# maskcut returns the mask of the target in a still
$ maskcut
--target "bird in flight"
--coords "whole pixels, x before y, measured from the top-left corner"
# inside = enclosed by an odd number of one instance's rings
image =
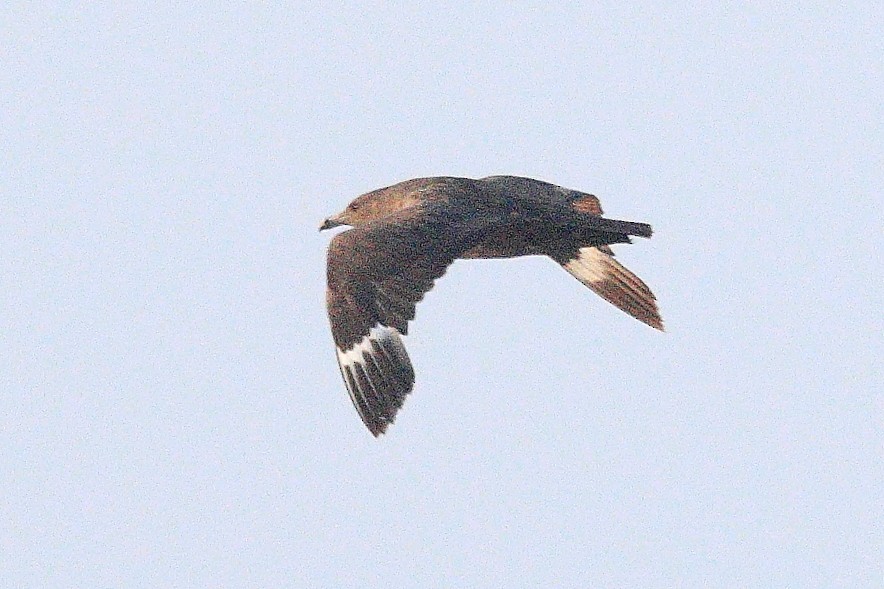
[[[407,333],[408,322],[415,317],[415,306],[454,260],[542,255],[550,257],[583,284],[634,318],[662,331],[663,326],[652,291],[640,279],[614,259],[609,244],[630,243],[630,236],[649,238],[653,232],[649,224],[603,218],[599,201],[596,196],[528,178],[509,176],[493,176],[477,180],[453,177],[415,178],[358,196],[340,213],[325,219],[319,230],[345,225],[353,227],[332,237],[327,255],[327,307],[339,366],[351,400],[366,427],[376,437],[385,432],[414,386],[414,371],[400,336]]]

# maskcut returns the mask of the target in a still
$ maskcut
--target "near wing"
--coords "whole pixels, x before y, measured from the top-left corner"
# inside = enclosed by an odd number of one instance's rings
[[[420,205],[335,235],[329,246],[327,274],[327,307],[339,365],[350,397],[364,423],[375,437],[384,432],[413,388],[414,372],[400,335],[407,333],[408,321],[414,318],[416,305],[457,256],[469,245],[452,214],[443,207]]]

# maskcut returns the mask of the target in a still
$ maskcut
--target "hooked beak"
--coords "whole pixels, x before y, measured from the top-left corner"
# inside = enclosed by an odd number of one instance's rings
[[[344,223],[333,216],[326,219],[324,221],[320,227],[318,231],[323,231],[344,224]]]

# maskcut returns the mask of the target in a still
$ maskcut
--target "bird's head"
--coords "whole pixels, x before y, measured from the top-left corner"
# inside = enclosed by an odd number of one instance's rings
[[[383,204],[383,200],[376,197],[374,193],[369,193],[358,197],[351,202],[343,211],[324,220],[319,230],[323,230],[342,225],[357,226],[385,214]]]
[[[419,200],[416,193],[412,190],[406,188],[404,183],[397,185],[373,191],[362,195],[353,200],[343,211],[326,219],[320,227],[320,231],[342,225],[357,226],[386,216],[416,204]]]

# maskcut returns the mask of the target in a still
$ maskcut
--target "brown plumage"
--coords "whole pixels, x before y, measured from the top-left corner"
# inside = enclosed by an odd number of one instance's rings
[[[494,258],[539,255],[551,257],[585,285],[628,314],[656,329],[664,329],[652,291],[637,277],[614,259],[609,244],[630,242],[630,236],[651,237],[650,225],[604,218],[597,197],[525,177],[495,176],[477,180],[449,177],[413,179],[359,196],[342,212],[325,220],[321,230],[344,224],[353,227],[333,237],[328,250],[327,283],[327,307],[341,371],[351,399],[364,423],[375,437],[387,429],[414,383],[414,372],[399,334],[406,334],[409,321],[415,317],[415,306],[455,259]]]

